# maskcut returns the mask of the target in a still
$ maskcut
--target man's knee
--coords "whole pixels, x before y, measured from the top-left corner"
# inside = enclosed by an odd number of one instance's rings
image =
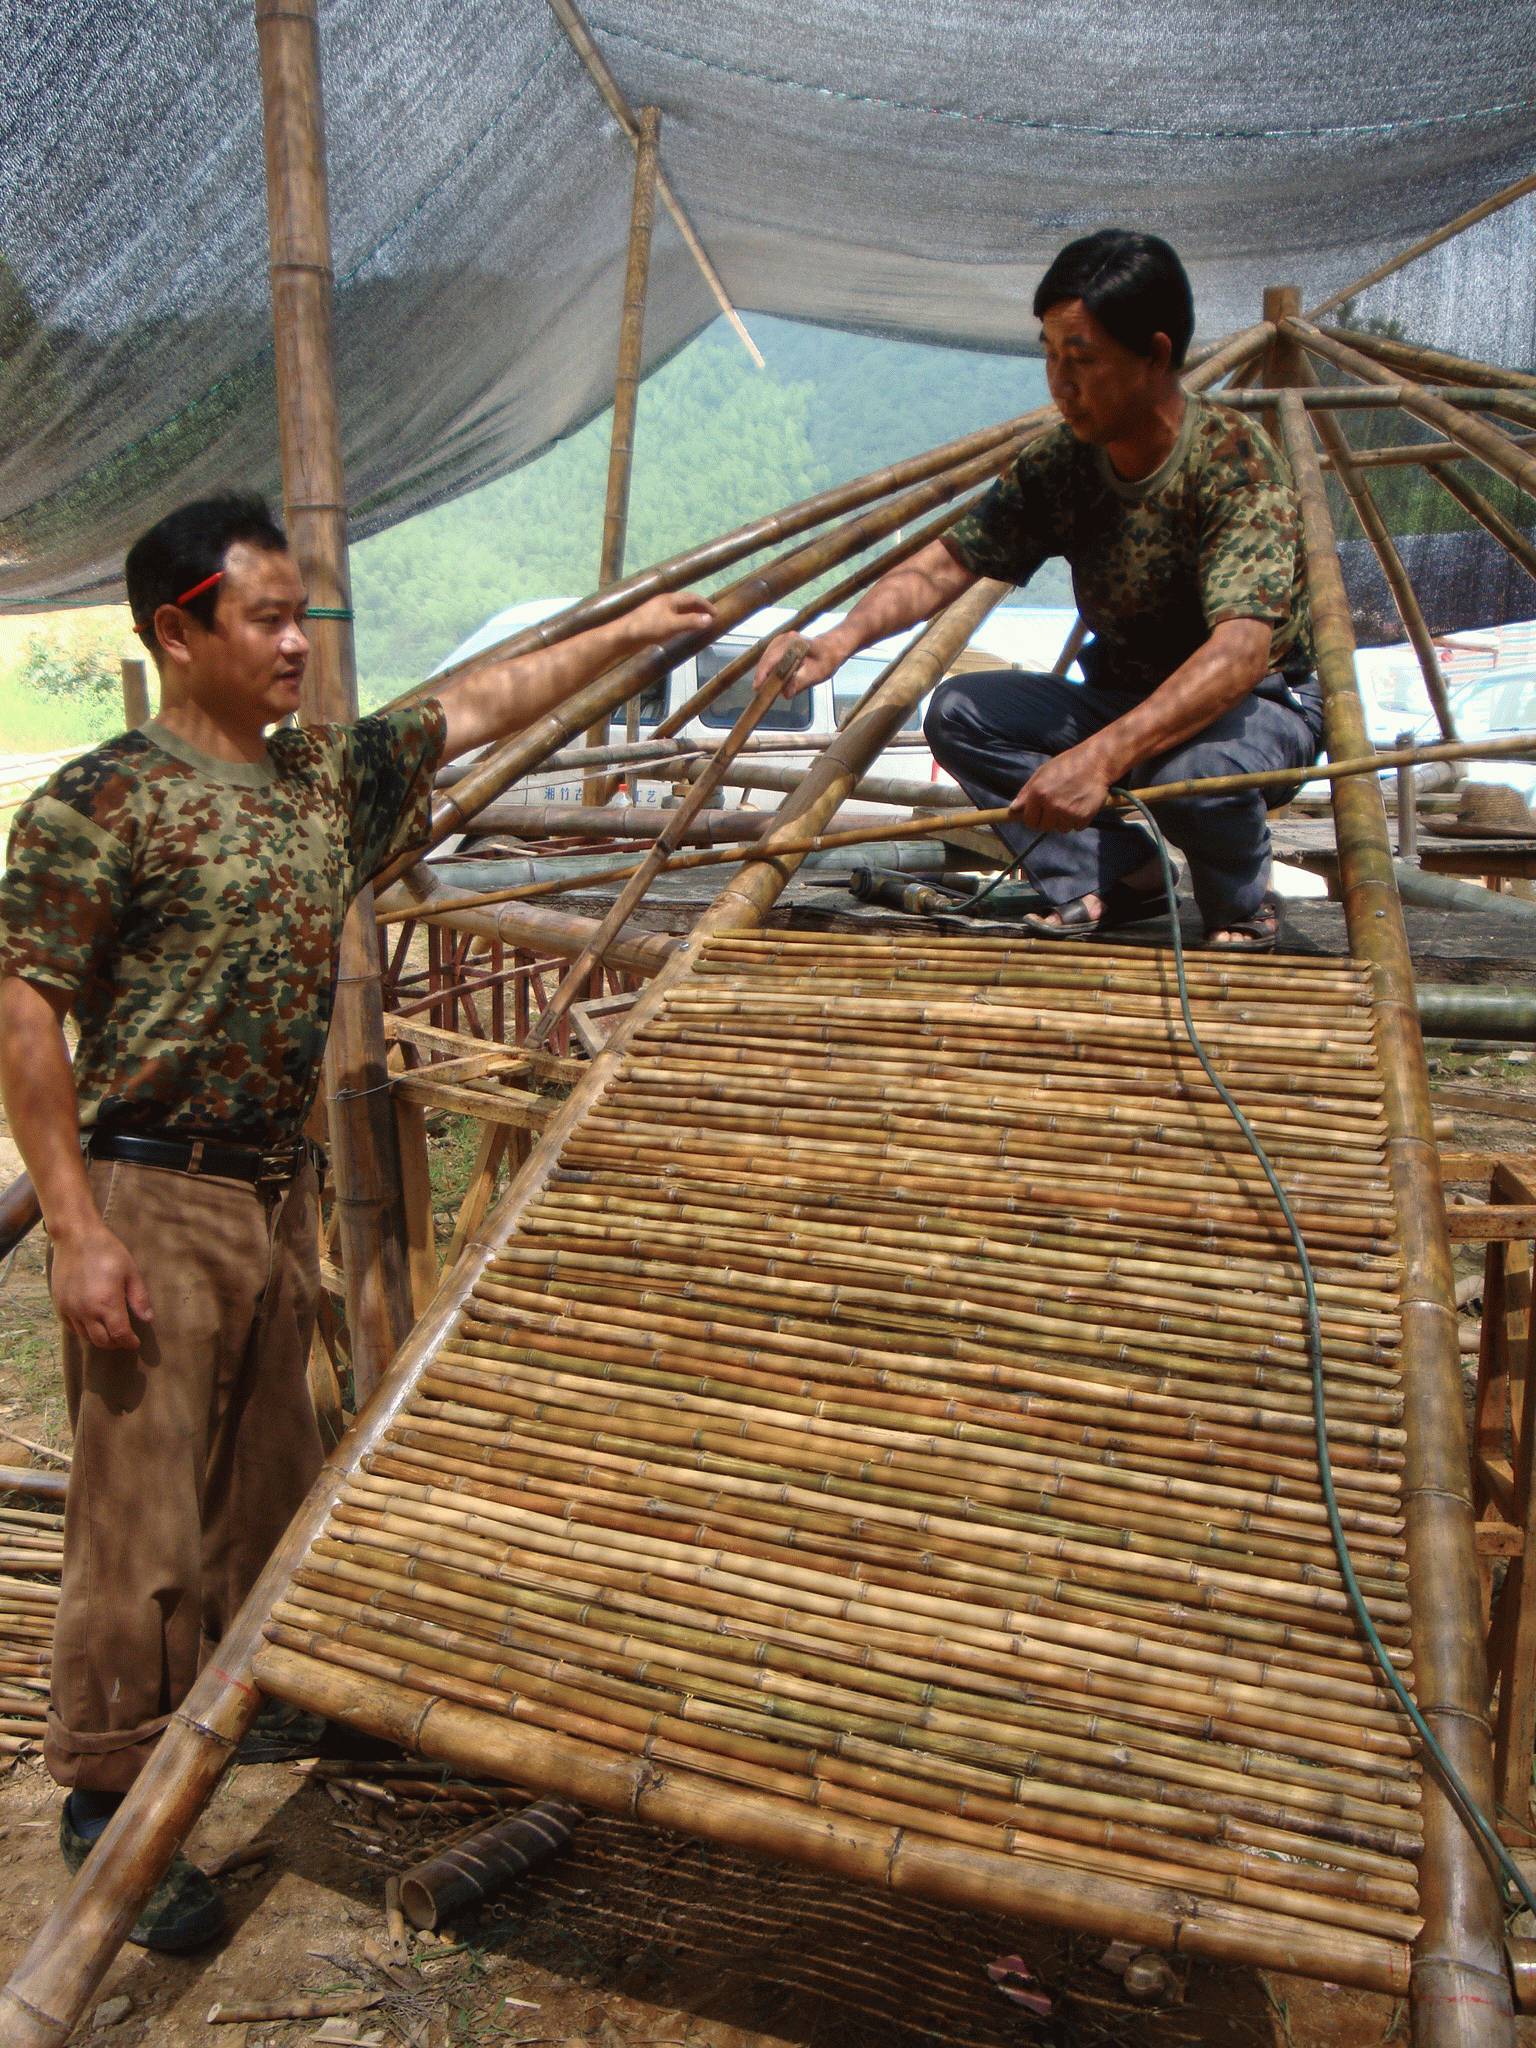
[[[957,735],[956,729],[960,721],[960,679],[952,677],[941,682],[932,693],[924,716],[923,732],[930,749],[937,758],[942,758],[945,749],[953,743]]]

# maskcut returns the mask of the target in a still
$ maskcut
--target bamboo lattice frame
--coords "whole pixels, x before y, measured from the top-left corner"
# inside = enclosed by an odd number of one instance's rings
[[[522,1781],[912,1889],[1182,1948],[1403,1991],[1416,1919],[1418,1764],[1346,1618],[1312,1477],[1304,1344],[1279,1215],[1181,1037],[1167,956],[1020,944],[742,934],[703,941],[582,1109],[532,1201],[521,1208],[278,1602],[254,1671],[264,1689]],[[1202,1030],[1242,1082],[1301,1208],[1325,1285],[1340,1480],[1379,1620],[1406,1659],[1396,1295],[1380,1084],[1362,970],[1284,962],[1197,968]]]

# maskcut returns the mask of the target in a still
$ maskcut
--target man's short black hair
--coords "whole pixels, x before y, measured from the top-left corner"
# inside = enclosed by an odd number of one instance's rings
[[[1194,326],[1193,294],[1181,261],[1170,245],[1159,237],[1111,228],[1071,242],[1057,255],[1039,284],[1032,307],[1037,319],[1057,304],[1078,298],[1115,340],[1138,355],[1151,357],[1155,334],[1166,333],[1172,345],[1171,369],[1182,367]]]
[[[125,579],[134,628],[157,655],[161,651],[154,627],[155,611],[163,604],[175,602],[223,569],[230,546],[242,541],[269,552],[287,550],[287,537],[260,495],[229,493],[187,504],[166,515],[133,543],[125,560]],[[185,608],[204,628],[211,628],[219,591],[216,584],[186,602]]]

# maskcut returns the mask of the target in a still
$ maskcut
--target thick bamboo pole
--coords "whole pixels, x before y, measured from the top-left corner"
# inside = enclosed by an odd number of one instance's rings
[[[615,387],[615,399],[599,571],[599,588],[607,588],[622,579],[633,459],[637,399],[643,355],[643,338],[650,251],[654,220],[660,116],[655,106],[641,109],[637,142],[631,219]],[[602,744],[602,738],[593,737],[590,744]]]
[[[1437,480],[1449,495],[1501,544],[1527,574],[1536,579],[1536,544],[1479,491],[1449,466],[1438,466],[1434,472]],[[1456,449],[1455,458],[1462,459],[1465,451]]]
[[[633,460],[638,393],[643,357],[643,339],[650,252],[654,222],[660,115],[655,107],[641,109],[637,139],[632,206],[617,365],[609,464],[598,579],[601,590],[622,580]],[[626,739],[633,743],[638,737],[638,698],[632,698],[626,710]],[[607,785],[607,777],[593,776],[586,785],[587,801],[600,802]],[[608,739],[605,720],[591,727],[586,736],[588,746],[601,746]]]
[[[1431,1728],[1484,1810],[1492,1811],[1493,1777],[1474,1514],[1466,1444],[1453,1276],[1412,968],[1378,785],[1350,777],[1336,785],[1334,808],[1351,950],[1371,968],[1389,1133],[1388,1156],[1403,1250],[1403,1387],[1408,1433],[1404,1500],[1411,1576],[1417,1699]],[[1512,2048],[1515,2036],[1498,1889],[1462,1819],[1428,1771],[1422,1796],[1426,1849],[1419,1880],[1424,1923],[1413,1959],[1413,2026],[1418,2048]],[[1336,757],[1364,753],[1369,745],[1354,672],[1350,613],[1333,541],[1322,476],[1298,393],[1282,401],[1283,436],[1300,495],[1328,744]]]
[[[315,0],[255,0],[262,80],[277,391],[286,516],[294,550],[304,570],[313,606],[332,614],[311,624],[312,649],[305,684],[304,717],[314,722],[344,722],[358,716],[347,551],[345,487],[332,364],[331,319],[333,289]],[[366,1399],[412,1319],[396,1131],[389,1107],[379,958],[370,890],[364,889],[349,915],[341,937],[334,1011],[325,1064],[335,1197],[340,1213],[348,1324],[357,1397]]]
[[[1487,388],[1536,392],[1536,375],[1478,362],[1474,359],[1375,334],[1329,325],[1322,330],[1332,339],[1372,357],[1390,368],[1402,371],[1421,381],[1468,384]]]
[[[1378,387],[1311,385],[1302,394],[1307,411],[1390,411],[1404,404],[1406,392],[1422,393],[1469,411],[1499,413],[1528,422],[1536,418],[1536,396],[1522,388],[1493,389],[1461,384],[1407,384],[1397,374],[1377,363],[1385,382]],[[1219,393],[1219,403],[1241,412],[1272,412],[1277,405],[1280,386],[1270,383]]]
[[[132,730],[147,722],[151,714],[146,661],[140,658],[124,657],[120,664],[124,711],[125,729]]]
[[[1315,431],[1375,553],[1405,631],[1418,660],[1427,695],[1445,740],[1453,743],[1457,737],[1446,684],[1434,644],[1412,584],[1385,521],[1365,481],[1354,464],[1351,447],[1339,423],[1326,413],[1311,413]]]
[[[709,1777],[663,1757],[628,1757],[520,1720],[514,1723],[456,1703],[463,1693],[436,1699],[386,1684],[360,1682],[345,1667],[383,1675],[383,1659],[345,1653],[327,1663],[273,1645],[262,1652],[263,1669],[290,1690],[383,1735],[451,1760],[496,1749],[496,1767],[511,1776],[530,1772],[584,1804],[726,1840],[753,1839],[762,1853],[815,1861],[848,1877],[990,1911],[1005,1910],[1073,1929],[1112,1933],[1172,1950],[1288,1968],[1309,1952],[1314,1971],[1325,1956],[1340,1976],[1383,1989],[1401,1988],[1401,1962],[1392,1944],[1378,1937],[1253,1912],[1098,1870],[1092,1873],[1023,1853],[1002,1854],[967,1840],[939,1841],[894,1823],[884,1802],[799,1805],[749,1785],[734,1786],[726,1800]]]
[[[833,519],[857,511],[889,493],[927,479],[991,447],[997,448],[1057,419],[1054,405],[1045,406],[839,485],[685,551],[578,602],[536,626],[529,627],[443,671],[394,700],[396,706],[430,696],[456,677],[473,673],[532,650],[548,646],[617,617],[658,592],[676,589],[728,568],[749,555],[791,539]],[[1187,391],[1204,391],[1263,349],[1274,330],[1261,322],[1224,340],[1202,356],[1182,380]]]
[[[549,0],[550,7],[598,88],[615,119],[638,150],[641,138],[640,125],[573,0]],[[759,369],[765,362],[731,301],[718,272],[665,174],[658,171],[657,188],[719,307]]]
[[[1394,388],[1404,409],[1438,429],[1526,492],[1536,496],[1536,458],[1522,450],[1512,438],[1488,422],[1474,417],[1461,406],[1453,405],[1418,384],[1398,381],[1393,373],[1366,356],[1334,340],[1304,320],[1286,321],[1287,330],[1310,352],[1367,383]]]
[[[1536,190],[1536,173],[1517,180],[1439,228],[1422,237],[1397,254],[1315,304],[1305,317],[1313,321],[1473,226]]]
[[[1354,450],[1352,458],[1357,469],[1403,466],[1437,467],[1467,460],[1467,451],[1449,441],[1437,440],[1374,448]],[[1525,451],[1536,449],[1536,436],[1511,436],[1513,445]],[[1325,467],[1331,466],[1325,458]]]
[[[981,430],[827,490],[683,552],[576,603],[541,624],[527,628],[446,669],[402,695],[397,704],[420,700],[437,692],[449,682],[611,621],[658,592],[677,589],[732,567],[746,557],[862,509],[893,492],[927,480],[988,449],[997,448],[1001,465],[1005,445],[1056,419],[1054,407],[1047,405],[1007,422]]]

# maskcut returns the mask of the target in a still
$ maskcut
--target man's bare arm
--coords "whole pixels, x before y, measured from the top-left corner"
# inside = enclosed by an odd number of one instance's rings
[[[757,665],[756,679],[760,684],[788,646],[801,643],[809,650],[787,695],[796,695],[829,676],[858,651],[930,617],[971,587],[977,578],[951,555],[944,543],[936,540],[874,583],[839,625],[807,641],[795,634],[778,635]]]
[[[1040,830],[1073,830],[1089,824],[1103,808],[1111,785],[1123,782],[1137,764],[1159,756],[1192,737],[1248,694],[1269,671],[1271,625],[1252,618],[1221,621],[1200,648],[1143,701],[1098,733],[1041,765],[1014,799],[1011,808],[1027,825]]]
[[[94,1201],[80,1147],[77,1101],[63,1025],[69,997],[13,975],[0,979],[0,1080],[8,1121],[32,1180],[53,1247],[52,1291],[60,1314],[84,1341],[100,1349],[139,1349],[132,1319],[153,1320],[148,1294],[131,1255],[103,1221]]]
[[[618,620],[542,649],[533,650],[447,683],[439,694],[447,718],[448,732],[444,759],[451,759],[489,741],[497,741],[528,726],[563,702],[571,693],[634,652],[710,622],[715,614],[705,598],[685,592],[660,594]]]

